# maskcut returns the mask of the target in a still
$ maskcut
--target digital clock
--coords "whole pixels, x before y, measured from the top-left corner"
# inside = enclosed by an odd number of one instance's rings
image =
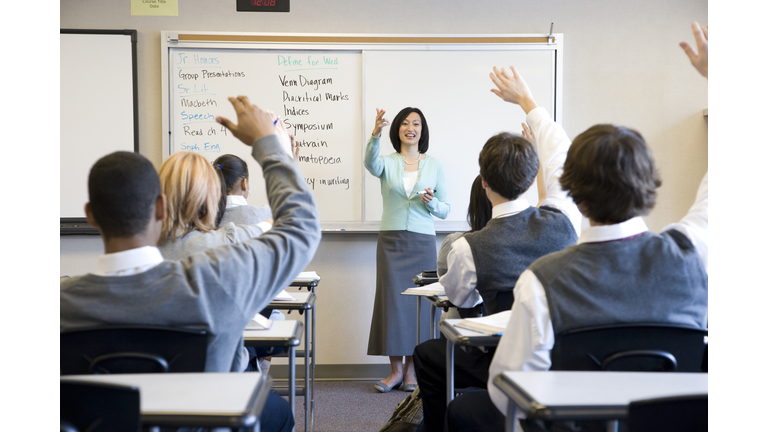
[[[290,0],[237,0],[237,11],[269,12],[290,12]]]

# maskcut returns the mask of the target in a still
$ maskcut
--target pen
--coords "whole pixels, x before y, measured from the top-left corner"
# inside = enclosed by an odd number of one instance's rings
[[[428,192],[424,191],[418,191],[420,192],[416,192],[421,195],[423,194],[425,194]],[[433,190],[433,192],[436,192],[436,190]]]
[[[281,117],[277,117],[277,118],[275,121],[274,119],[273,126],[276,126],[279,120],[281,120]]]

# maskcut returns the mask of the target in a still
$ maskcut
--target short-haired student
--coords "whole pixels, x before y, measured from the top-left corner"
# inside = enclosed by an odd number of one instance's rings
[[[97,325],[163,325],[207,330],[209,337],[206,359],[206,372],[242,372],[248,365],[248,355],[243,345],[243,331],[247,323],[311,261],[321,238],[319,218],[314,197],[290,155],[282,147],[269,114],[250,103],[247,97],[229,98],[237,113],[238,123],[222,118],[216,118],[245,144],[251,146],[254,159],[261,165],[275,221],[272,229],[261,236],[241,243],[214,248],[179,261],[164,260],[156,247],[168,212],[158,176],[152,164],[139,154],[124,152],[113,153],[99,160],[92,168],[89,177],[89,202],[86,206],[87,221],[100,229],[106,253],[99,257],[94,272],[60,281],[60,330]],[[270,392],[261,421],[262,430],[291,431],[294,421],[287,401]]]
[[[545,371],[551,368],[551,354],[556,334],[566,330],[590,326],[643,322],[683,324],[706,329],[708,318],[708,175],[704,174],[692,206],[681,220],[666,227],[658,234],[649,231],[642,218],[653,208],[660,180],[651,152],[642,136],[638,132],[625,127],[601,124],[593,126],[575,138],[569,150],[560,183],[589,220],[577,244],[537,260],[518,278],[510,319],[491,363],[486,391],[466,393],[453,400],[448,408],[448,430],[453,431],[504,431],[507,398],[491,381],[503,371]],[[492,75],[503,99],[523,103],[528,96],[519,92],[521,85],[518,74],[504,70]],[[694,22],[693,31],[698,47],[698,55],[686,44],[682,44],[692,63],[703,76],[707,76],[707,31]],[[548,425],[525,418],[521,423],[525,431],[556,430],[563,424]],[[600,429],[602,425],[581,424],[582,431]]]

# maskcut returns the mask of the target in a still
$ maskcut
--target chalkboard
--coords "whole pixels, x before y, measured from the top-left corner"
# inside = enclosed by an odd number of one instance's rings
[[[87,179],[90,168],[101,157],[115,151],[138,151],[138,97],[136,73],[136,30],[82,30],[60,29],[60,234],[98,234],[97,230],[86,223],[84,205],[88,200]]]
[[[280,116],[300,144],[299,166],[317,201],[324,231],[378,231],[382,205],[378,179],[366,172],[362,163],[364,146],[372,130],[376,107],[385,109],[390,120],[406,105],[421,108],[430,126],[430,155],[439,159],[447,171],[451,211],[446,221],[435,219],[437,231],[467,230],[466,216],[470,187],[479,170],[476,157],[487,139],[500,131],[519,132],[525,115],[519,107],[504,103],[489,90],[494,86],[488,76],[493,67],[514,65],[525,77],[538,102],[558,121],[562,96],[562,35],[426,36],[282,35],[247,33],[162,32],[164,116],[164,159],[180,149],[198,152],[210,160],[230,152],[249,162],[252,192],[248,202],[257,206],[266,202],[266,194],[261,181],[261,172],[248,149],[213,120],[219,115],[236,118],[227,97],[245,94],[257,105]],[[385,129],[381,154],[393,153]],[[534,204],[538,199],[535,186],[525,196]]]

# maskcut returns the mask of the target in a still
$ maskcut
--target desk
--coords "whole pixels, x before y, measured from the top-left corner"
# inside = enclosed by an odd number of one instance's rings
[[[307,431],[313,430],[314,408],[314,380],[315,358],[315,304],[316,296],[314,291],[307,292],[288,292],[297,300],[293,301],[274,301],[269,304],[268,308],[283,310],[297,310],[304,315],[304,338],[305,342],[304,359],[305,373],[303,393],[305,400],[305,427]],[[289,381],[293,376],[295,380],[295,366],[292,362],[289,366]],[[311,380],[310,377],[310,364],[311,366]],[[316,283],[311,287],[316,288]],[[308,290],[311,285],[306,285]]]
[[[446,382],[447,398],[446,405],[453,400],[454,394],[454,346],[495,347],[498,345],[501,336],[491,336],[470,330],[454,327],[462,319],[445,319],[438,324],[439,331],[445,336],[447,341],[446,358]]]
[[[140,394],[140,406],[142,422],[145,427],[154,426],[179,427],[200,427],[211,428],[216,427],[237,428],[244,427],[257,430],[259,416],[266,400],[271,384],[271,379],[267,376],[257,373],[153,373],[149,374],[70,375],[61,377],[60,381],[82,381],[113,384],[138,387]]]
[[[289,359],[289,401],[292,413],[295,415],[295,347],[300,344],[301,338],[302,323],[300,321],[288,320],[283,321],[273,321],[270,329],[266,330],[243,330],[244,345],[256,348],[263,347],[281,346],[288,347]],[[244,375],[249,375],[252,373],[248,373]]]
[[[506,431],[515,432],[517,411],[518,407],[531,418],[547,420],[624,420],[628,414],[629,403],[636,400],[687,395],[708,394],[708,373],[640,372],[572,371],[555,371],[521,372],[516,371],[500,374],[493,379],[493,383],[509,398]]]

